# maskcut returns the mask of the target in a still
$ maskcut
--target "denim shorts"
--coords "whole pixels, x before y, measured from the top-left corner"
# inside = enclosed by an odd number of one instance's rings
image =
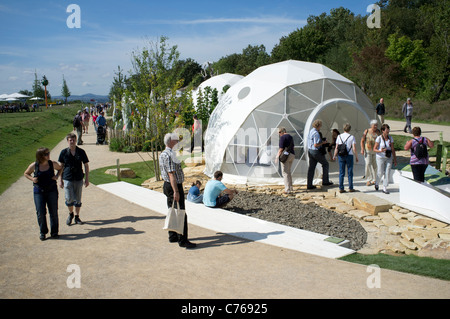
[[[82,203],[81,202],[82,189],[83,185],[83,180],[75,181],[73,181],[63,180],[64,184],[65,196],[65,202],[66,206],[70,206],[81,207]]]

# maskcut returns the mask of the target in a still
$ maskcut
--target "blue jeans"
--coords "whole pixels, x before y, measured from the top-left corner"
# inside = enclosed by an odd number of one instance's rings
[[[344,190],[344,186],[345,168],[347,167],[348,171],[348,175],[349,189],[353,189],[353,155],[348,155],[343,157],[339,156],[338,155],[339,167],[339,188],[340,190]]]
[[[58,211],[58,190],[55,191],[34,193],[34,199],[36,210],[38,223],[40,230],[40,235],[46,235],[48,232],[47,222],[46,218],[47,208],[49,213],[50,219],[50,233],[52,236],[57,235],[59,230]]]
[[[197,196],[190,193],[188,193],[187,196],[187,200],[194,203],[203,203],[203,194],[201,194]]]

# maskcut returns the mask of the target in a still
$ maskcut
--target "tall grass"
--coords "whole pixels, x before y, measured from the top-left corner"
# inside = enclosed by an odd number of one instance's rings
[[[57,145],[73,128],[73,118],[80,107],[79,103],[66,106],[55,106],[49,109],[45,109],[41,112],[30,112],[0,113],[0,194],[4,192],[9,186],[20,178],[28,165],[35,160],[35,156],[36,150],[40,147],[47,147],[51,149]],[[54,153],[52,159],[57,160]]]

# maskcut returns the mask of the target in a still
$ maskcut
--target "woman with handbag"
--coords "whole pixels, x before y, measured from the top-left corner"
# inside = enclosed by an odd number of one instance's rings
[[[383,124],[381,128],[381,135],[376,138],[375,143],[373,150],[376,154],[377,168],[377,175],[375,184],[375,188],[378,192],[380,179],[383,178],[383,193],[388,194],[387,187],[389,183],[389,179],[390,173],[392,166],[396,166],[397,162],[396,155],[394,147],[394,142],[393,138],[389,134],[390,128],[388,124]]]
[[[291,171],[292,164],[295,158],[294,145],[294,141],[292,136],[286,132],[286,128],[282,127],[278,129],[280,138],[279,143],[279,150],[276,158],[276,162],[278,158],[281,163],[282,169],[282,173],[284,180],[284,184],[285,188],[284,193],[287,194],[293,192],[293,187]]]

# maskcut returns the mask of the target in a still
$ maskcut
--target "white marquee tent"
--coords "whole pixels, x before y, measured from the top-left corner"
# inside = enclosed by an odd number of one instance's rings
[[[218,95],[219,101],[222,96],[223,88],[228,85],[231,87],[236,83],[243,78],[243,76],[230,73],[226,73],[219,75],[215,76],[201,83],[197,89],[193,93],[193,101],[195,106],[197,103],[197,98],[200,90],[204,90],[207,86],[218,91]]]
[[[281,166],[275,162],[279,142],[278,127],[285,127],[294,138],[295,146],[295,159],[292,170],[294,184],[306,184],[307,160],[307,141],[309,132],[315,119],[321,119],[323,123],[321,131],[328,141],[332,140],[332,129],[336,128],[342,133],[344,124],[349,122],[352,126],[351,134],[355,135],[359,150],[359,142],[365,129],[369,127],[370,119],[376,119],[374,106],[365,94],[351,81],[321,64],[290,60],[261,67],[256,70],[232,86],[222,98],[212,114],[205,135],[205,174],[212,176],[216,170],[222,170],[226,179],[244,183],[282,183]],[[360,166],[365,162],[361,157]]]

